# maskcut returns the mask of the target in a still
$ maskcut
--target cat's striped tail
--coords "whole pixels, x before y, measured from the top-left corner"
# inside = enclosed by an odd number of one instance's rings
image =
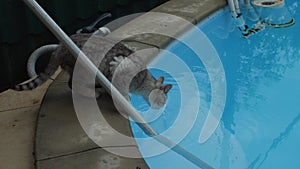
[[[34,89],[39,86],[46,82],[47,80],[51,78],[51,77],[55,72],[58,69],[59,65],[58,61],[56,60],[54,56],[55,52],[51,55],[51,57],[47,66],[45,70],[36,77],[30,81],[23,84],[20,84],[16,85],[10,89],[17,91],[31,90]]]

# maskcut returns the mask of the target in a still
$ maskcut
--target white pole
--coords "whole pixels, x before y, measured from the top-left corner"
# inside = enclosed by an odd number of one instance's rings
[[[171,149],[182,156],[186,159],[199,167],[203,169],[214,169],[212,167],[191,153],[167,138],[158,134],[143,118],[138,112],[123,96],[110,82],[98,69],[88,58],[76,45],[63,31],[53,20],[43,9],[35,0],[23,0],[26,4],[37,16],[58,39],[67,47],[75,58],[80,60],[91,72],[96,72],[96,76],[99,81],[104,88],[112,95],[116,96],[116,100],[121,104],[125,111],[135,122],[140,122],[136,124],[138,124],[147,134],[151,136],[158,141]]]
[[[117,102],[118,100],[122,107],[124,106],[125,107],[127,111],[129,116],[131,117],[136,121],[142,122],[140,127],[145,128],[148,133],[149,134],[154,135],[158,135],[157,134],[135,109],[123,96],[110,82],[98,69],[88,58],[76,45],[63,31],[53,20],[39,5],[35,0],[23,0],[30,8],[39,18],[49,29],[69,50],[73,56],[77,59],[79,59],[80,63],[84,64],[91,72],[96,72],[96,76],[103,87],[112,95],[116,96]]]

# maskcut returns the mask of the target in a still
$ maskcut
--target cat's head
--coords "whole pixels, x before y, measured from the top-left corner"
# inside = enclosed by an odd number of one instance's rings
[[[161,77],[157,79],[155,83],[155,87],[151,91],[148,97],[148,101],[151,107],[151,108],[158,109],[162,108],[166,103],[167,98],[167,94],[170,90],[172,87],[172,85],[171,84],[163,85],[164,79],[164,77]]]

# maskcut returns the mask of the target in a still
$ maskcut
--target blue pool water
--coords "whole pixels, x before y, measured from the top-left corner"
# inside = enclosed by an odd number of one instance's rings
[[[223,114],[218,127],[208,140],[203,143],[199,142],[199,136],[209,109],[212,98],[211,80],[203,63],[194,52],[181,42],[175,42],[150,65],[154,67],[151,71],[156,76],[166,76],[165,83],[170,83],[174,85],[168,96],[168,102],[163,112],[149,114],[147,104],[137,96],[132,96],[132,103],[150,123],[152,127],[172,140],[178,141],[181,146],[215,168],[228,169],[300,169],[300,77],[300,23],[300,3],[296,1],[287,1],[289,9],[297,23],[291,27],[279,29],[275,28],[268,28],[246,39],[241,38],[239,30],[232,30],[230,15],[227,9],[222,9],[198,25],[211,41],[216,49],[225,70],[227,95]],[[131,122],[133,132],[137,140],[140,150],[151,169],[170,169],[197,168],[195,165],[172,151],[168,151],[156,154],[155,149],[159,149],[156,144],[146,144],[142,138],[148,137],[135,123]],[[202,51],[201,47],[204,42],[200,41],[191,33],[187,33],[183,38],[190,39],[189,44],[197,44]],[[188,131],[182,140],[176,140],[176,131],[180,134],[185,132],[175,127],[175,123]],[[176,67],[173,74],[156,68],[169,65]],[[189,70],[196,79],[196,87],[192,81],[186,81],[190,75]],[[185,120],[178,123],[179,113],[186,115]],[[181,61],[174,61],[170,59],[170,55],[176,55]],[[198,108],[196,99],[200,97],[200,105]],[[191,113],[196,105],[197,114]],[[188,66],[181,68],[177,64],[184,64]],[[184,88],[181,84],[189,86]],[[184,106],[184,112],[180,111]],[[187,97],[182,95],[183,91]],[[174,133],[172,127],[176,129]],[[152,151],[153,156],[149,155]],[[191,128],[185,126],[191,125]]]

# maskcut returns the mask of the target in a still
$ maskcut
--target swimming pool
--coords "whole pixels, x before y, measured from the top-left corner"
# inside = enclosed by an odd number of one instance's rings
[[[299,36],[300,24],[296,21],[300,21],[299,2],[295,1],[286,1],[287,5],[297,23],[291,27],[279,29],[269,27],[246,39],[241,38],[240,32],[233,27],[228,9],[222,9],[202,22],[198,26],[207,36],[213,44],[219,56],[226,75],[226,100],[223,115],[217,128],[207,141],[200,142],[199,137],[212,100],[212,90],[211,79],[204,64],[194,51],[188,49],[190,45],[201,45],[206,42],[197,39],[191,31],[181,38],[189,40],[189,44],[184,44],[178,41],[173,43],[155,60],[150,64],[151,72],[156,76],[165,75],[167,83],[172,83],[173,87],[168,96],[168,102],[163,112],[146,113],[149,108],[139,96],[132,96],[132,103],[150,123],[152,127],[160,133],[167,133],[166,136],[171,139],[176,137],[176,131],[166,132],[173,129],[175,124],[182,113],[187,113],[184,121],[179,122],[178,126],[191,126],[182,140],[176,140],[183,147],[215,168],[228,169],[256,168],[265,169],[280,169],[284,168],[296,169],[300,167],[299,155],[300,147],[300,84],[300,41]],[[147,138],[146,134],[134,122],[130,122],[140,150],[151,169],[172,168],[198,168],[179,155],[170,150],[165,152],[156,153],[155,149],[159,149],[153,140],[153,146],[144,143],[144,140],[137,138]],[[176,67],[173,74],[155,68],[168,65]],[[191,81],[186,81],[190,75],[190,71],[196,80],[196,85]],[[180,60],[170,60],[171,55],[176,55]],[[199,112],[196,114],[187,114],[196,108]],[[182,68],[176,65],[183,63],[188,66]],[[199,100],[199,107],[195,106]],[[181,84],[189,86],[184,88]]]

